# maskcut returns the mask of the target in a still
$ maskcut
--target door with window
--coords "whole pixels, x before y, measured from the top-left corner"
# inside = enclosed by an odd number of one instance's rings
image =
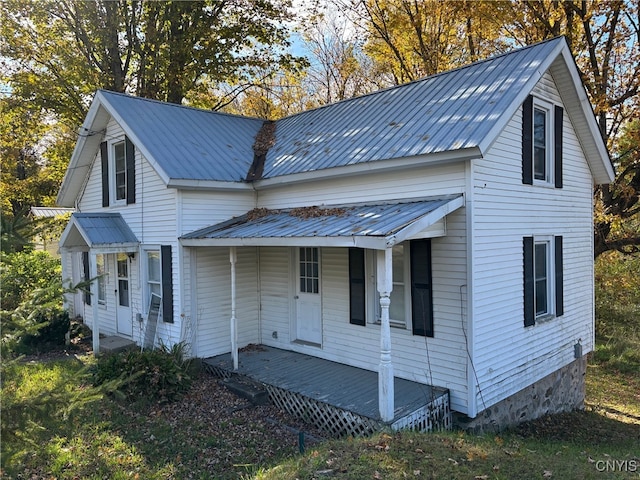
[[[300,342],[321,345],[322,341],[322,325],[321,306],[320,283],[320,268],[319,249],[314,247],[304,247],[298,249],[297,256],[297,274],[296,309],[297,314],[296,323],[296,340]]]
[[[120,253],[116,255],[116,262],[117,280],[115,294],[116,292],[116,305],[117,333],[128,336],[132,336],[133,330],[132,314],[130,305],[131,301],[129,270],[129,257],[124,253]]]

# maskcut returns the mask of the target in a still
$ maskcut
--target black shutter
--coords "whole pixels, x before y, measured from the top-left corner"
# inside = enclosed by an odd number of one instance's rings
[[[85,282],[89,282],[90,278],[89,263],[89,252],[82,252],[83,274],[83,279]],[[84,303],[87,305],[91,305],[91,298],[90,285],[91,284],[87,283],[83,288]]]
[[[360,248],[349,248],[349,284],[350,306],[350,324],[366,326],[365,309],[366,302],[365,299],[365,259],[364,250]]]
[[[173,323],[173,295],[172,272],[172,260],[171,245],[165,245],[161,247],[161,263],[162,285],[162,311],[163,321],[167,323]]]
[[[433,322],[432,295],[431,256],[431,243],[429,239],[411,240],[410,245],[411,284],[412,330],[414,335],[433,337],[434,333]]]
[[[535,325],[535,290],[534,267],[534,241],[533,237],[523,237],[523,247],[524,295],[524,327]]]
[[[530,94],[523,104],[522,113],[522,180],[523,184],[533,184],[533,102],[533,98]]]
[[[555,188],[563,188],[562,166],[563,160],[563,108],[560,106],[555,106],[554,119],[554,166]]]
[[[555,239],[555,310],[556,316],[562,316],[564,312],[563,303],[563,236],[556,236]]]
[[[126,204],[134,204],[136,200],[135,183],[135,150],[133,144],[128,137],[125,136],[125,150],[126,172]]]
[[[108,151],[107,142],[101,142],[100,146],[101,162],[102,186],[102,207],[109,207],[109,170]]]

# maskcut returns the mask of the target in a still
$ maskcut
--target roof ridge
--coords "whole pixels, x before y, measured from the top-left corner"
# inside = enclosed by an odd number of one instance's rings
[[[150,98],[138,96],[122,92],[118,92],[105,89],[98,89],[96,93],[100,92],[102,95],[111,96],[111,95],[118,96],[133,100],[138,100],[165,106],[190,110],[198,112],[210,113],[216,115],[231,117],[256,121],[265,121],[265,119],[244,115],[236,114],[210,109],[201,108],[192,106],[172,103]]]
[[[427,81],[442,76],[480,65],[510,55],[514,55],[533,48],[565,38],[564,35],[545,40],[521,47],[480,60],[448,70],[436,73],[398,85],[394,85],[371,92],[337,101],[300,112],[278,119],[276,122],[302,115],[307,113],[358,100],[387,92]]]

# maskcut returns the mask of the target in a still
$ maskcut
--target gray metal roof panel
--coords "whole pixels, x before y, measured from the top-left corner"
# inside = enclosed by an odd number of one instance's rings
[[[540,74],[539,67],[563,39],[555,39],[407,84],[329,105],[279,120],[276,131],[276,144],[268,153],[264,171],[264,178],[387,159],[478,147],[504,112],[521,92],[521,88],[533,77]]]
[[[72,208],[52,207],[45,207],[35,206],[30,208],[30,212],[34,217],[39,218],[53,218],[67,214],[76,211]]]
[[[170,179],[233,181],[243,181],[253,161],[253,145],[255,137],[264,122],[259,119],[243,117],[167,103],[106,91],[99,92],[111,108],[115,110],[122,120],[144,146]]]
[[[404,201],[369,204],[335,205],[318,207],[303,207],[295,209],[270,210],[264,209],[251,211],[246,214],[212,226],[197,230],[180,238],[187,239],[271,238],[378,236],[383,237],[392,235],[406,226],[460,196],[460,195],[424,199],[419,201]]]
[[[88,238],[92,247],[103,245],[123,244],[138,243],[138,239],[119,213],[72,213],[72,219]]]

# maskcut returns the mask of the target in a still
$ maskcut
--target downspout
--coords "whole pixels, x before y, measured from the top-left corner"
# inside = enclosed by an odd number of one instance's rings
[[[394,378],[393,367],[391,359],[391,339],[389,315],[390,297],[392,290],[392,250],[390,246],[382,250],[377,250],[377,273],[378,283],[377,288],[380,296],[381,316],[380,361],[378,377],[379,411],[382,421],[389,422],[393,420],[394,416]]]
[[[238,357],[237,334],[236,303],[236,268],[237,256],[236,247],[232,246],[229,251],[231,267],[231,317],[230,321],[231,343],[231,352],[234,370],[238,370]]]

